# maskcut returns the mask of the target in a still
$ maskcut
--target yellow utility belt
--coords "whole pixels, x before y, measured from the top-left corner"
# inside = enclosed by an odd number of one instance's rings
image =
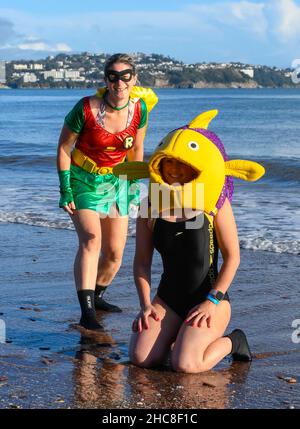
[[[80,167],[86,171],[90,173],[102,175],[112,173],[112,167],[98,167],[96,163],[90,158],[84,154],[78,149],[74,148],[71,154],[71,156],[75,163]]]

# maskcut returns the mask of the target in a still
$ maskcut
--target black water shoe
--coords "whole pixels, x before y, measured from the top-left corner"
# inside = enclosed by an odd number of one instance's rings
[[[252,357],[247,339],[245,333],[241,330],[236,328],[233,332],[226,336],[231,339],[232,343],[232,352],[231,350],[232,357],[234,361],[240,361],[247,362],[252,361]]]
[[[103,330],[103,328],[96,319],[96,315],[94,303],[94,290],[82,290],[77,292],[78,298],[80,304],[81,310],[82,316],[81,314],[80,325],[83,327],[90,330]]]
[[[95,292],[94,304],[96,309],[108,312],[122,312],[122,310],[117,306],[109,303],[103,299],[103,295],[107,287],[96,285]]]

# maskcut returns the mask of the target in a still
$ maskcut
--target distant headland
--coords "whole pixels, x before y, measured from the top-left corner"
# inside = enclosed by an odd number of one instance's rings
[[[134,56],[137,66],[139,85],[160,88],[281,88],[300,87],[300,83],[294,83],[292,78],[295,73],[292,69],[283,69],[259,65],[244,64],[239,62],[221,63],[209,63],[201,62],[193,64],[186,64],[175,59],[158,54],[151,54],[135,53]],[[36,60],[0,61],[2,65],[1,83],[2,88],[92,88],[103,85],[103,66],[109,54],[93,54],[84,52],[80,54],[59,54],[55,56],[49,56],[44,59]]]

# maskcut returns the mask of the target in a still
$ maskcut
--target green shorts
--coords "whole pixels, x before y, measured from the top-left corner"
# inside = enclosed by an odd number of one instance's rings
[[[73,193],[74,201],[77,210],[88,209],[108,215],[112,207],[116,206],[120,215],[125,216],[129,214],[129,208],[131,204],[139,206],[140,200],[139,180],[133,180],[129,181],[125,180],[121,180],[116,176],[112,174],[100,175],[89,173],[77,166],[71,165],[70,172],[70,182]]]

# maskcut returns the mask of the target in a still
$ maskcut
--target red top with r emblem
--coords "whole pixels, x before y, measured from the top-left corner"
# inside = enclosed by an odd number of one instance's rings
[[[94,161],[100,167],[105,166],[113,166],[123,161],[126,155],[127,151],[133,147],[135,137],[141,121],[141,111],[142,109],[140,99],[135,103],[133,117],[128,127],[119,133],[113,134],[109,132],[99,124],[94,116],[90,106],[89,97],[83,98],[84,122],[84,127],[79,135],[75,147]],[[72,160],[74,164],[76,163]]]

